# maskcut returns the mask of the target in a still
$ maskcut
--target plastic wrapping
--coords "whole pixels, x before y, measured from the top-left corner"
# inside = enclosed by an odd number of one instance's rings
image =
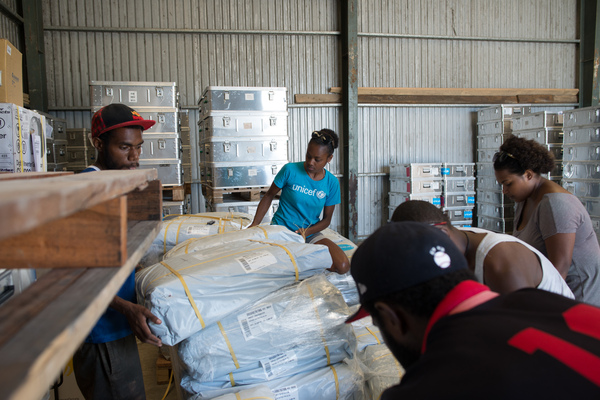
[[[227,394],[215,398],[212,400],[275,400],[275,395],[269,387],[264,385],[260,385],[255,387],[247,389],[243,389],[238,392]]]
[[[217,212],[210,212],[201,214],[187,215],[182,215],[162,221],[161,230],[154,240],[151,246],[140,262],[141,267],[145,267],[153,265],[161,261],[164,254],[170,250],[174,246],[187,240],[187,239],[220,234],[225,232],[241,230],[251,224],[253,216],[245,213]]]
[[[325,238],[330,239],[331,241],[339,246],[350,260],[355,251],[358,246],[348,239],[337,232],[329,228],[327,228],[323,230],[322,229],[321,234],[325,236]]]
[[[239,241],[232,244],[226,244],[214,247],[205,252],[177,256],[142,270],[136,274],[136,290],[139,304],[143,305],[162,321],[162,325],[150,323],[151,331],[162,340],[164,344],[173,345],[234,312],[255,302],[281,287],[306,278],[329,267],[332,262],[327,246],[289,242],[263,241]]]
[[[190,254],[206,250],[213,247],[242,240],[266,240],[289,241],[299,243],[304,243],[302,236],[291,231],[287,228],[283,226],[271,225],[261,225],[246,229],[226,232],[216,235],[206,236],[189,239],[175,246],[163,256],[165,260],[172,257],[185,254]]]
[[[357,340],[357,351],[362,352],[366,347],[376,345],[385,344],[379,328],[373,325],[372,318],[369,316],[356,321],[352,322],[352,326]]]
[[[330,272],[326,274],[328,280],[340,291],[343,296],[344,300],[348,306],[353,306],[359,304],[360,300],[358,290],[355,282],[349,270],[346,274],[339,274],[334,272]]]
[[[340,293],[321,273],[302,282],[287,286],[271,294],[254,304],[201,331],[180,343],[178,347],[179,358],[187,372],[189,379],[200,382],[234,382],[241,385],[256,383],[323,367],[352,357],[356,344],[353,330],[345,321],[350,313]]]
[[[277,399],[294,400],[362,400],[364,396],[364,376],[361,368],[356,360],[346,360],[337,364],[314,370],[265,382],[264,384],[271,388]],[[189,392],[187,395],[189,400],[210,399],[234,391],[240,387],[222,386],[212,383],[197,383],[192,386],[184,387],[182,382],[183,389]]]
[[[360,355],[360,359],[366,368],[365,373],[366,386],[368,391],[369,398],[374,399],[379,399],[384,390],[392,386],[397,385],[404,374],[404,369],[398,362],[385,344],[369,346]]]

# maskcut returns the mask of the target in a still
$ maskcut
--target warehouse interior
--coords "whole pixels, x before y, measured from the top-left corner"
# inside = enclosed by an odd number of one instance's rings
[[[341,203],[336,207],[329,228],[356,246],[389,221],[396,206],[394,168],[417,164],[476,165],[485,154],[495,154],[480,142],[481,124],[488,122],[480,113],[500,105],[533,113],[560,115],[561,136],[563,112],[599,105],[598,62],[600,39],[600,3],[590,0],[311,0],[0,0],[0,35],[22,54],[22,81],[25,107],[65,121],[66,129],[90,132],[93,114],[103,105],[94,101],[97,91],[137,82],[176,91],[174,108],[187,119],[188,174],[180,173],[178,184],[185,188],[185,213],[192,215],[216,210],[211,189],[206,190],[204,122],[207,114],[202,107],[211,89],[266,88],[284,91],[287,162],[303,162],[312,132],[327,128],[339,134],[341,144],[325,168],[340,180]],[[161,375],[162,381],[147,389],[147,399],[160,399],[167,389],[163,375],[171,371],[170,365],[159,372],[155,359],[156,349],[143,344],[151,369],[144,367],[145,382]],[[51,386],[61,367],[52,364],[42,378],[50,381],[43,395],[53,396]],[[167,399],[182,399],[175,377],[171,382]],[[468,193],[477,197],[470,210],[478,210],[479,193],[474,186]],[[471,211],[468,226],[482,226]],[[600,236],[600,215],[591,218]]]

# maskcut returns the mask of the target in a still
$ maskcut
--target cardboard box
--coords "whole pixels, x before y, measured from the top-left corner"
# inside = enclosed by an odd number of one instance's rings
[[[0,102],[12,103],[23,107],[23,88],[22,65],[22,55],[7,39],[0,39]]]
[[[0,103],[0,172],[22,172],[43,171],[47,170],[45,126],[45,117],[36,112],[24,108],[11,103]]]

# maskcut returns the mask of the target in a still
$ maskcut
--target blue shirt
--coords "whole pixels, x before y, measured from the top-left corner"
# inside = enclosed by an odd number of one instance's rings
[[[312,180],[305,170],[303,162],[285,164],[274,180],[274,184],[282,190],[278,208],[270,224],[277,225],[282,225],[293,231],[311,226],[320,221],[320,216],[324,207],[339,204],[341,201],[339,180],[325,169],[325,177],[318,181]]]
[[[86,343],[104,343],[120,339],[133,333],[126,317],[119,312],[109,307],[100,318],[88,336],[85,340]],[[136,304],[135,283],[135,271],[132,272],[118,292],[116,296]],[[99,171],[94,166],[89,166],[81,172],[88,172]]]

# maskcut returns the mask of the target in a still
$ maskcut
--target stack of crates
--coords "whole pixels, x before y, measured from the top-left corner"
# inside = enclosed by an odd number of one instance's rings
[[[475,163],[443,163],[441,173],[443,178],[442,205],[442,209],[448,216],[452,225],[462,227],[469,227],[473,225],[473,212],[475,205],[475,176],[474,171],[475,167]]]
[[[562,186],[578,197],[590,215],[596,234],[600,239],[600,106],[564,111],[563,177]]]
[[[38,111],[41,114],[45,116],[47,126],[46,133],[46,145],[47,171],[67,171],[68,162],[68,158],[67,125],[66,120]],[[51,129],[47,129],[49,125]]]
[[[478,227],[500,233],[512,233],[513,229],[514,207],[514,202],[502,193],[502,187],[496,180],[493,167],[493,158],[506,138],[512,133],[513,123],[513,118],[530,113],[531,109],[527,106],[499,105],[478,110],[477,161],[476,167],[477,171],[476,186],[477,205],[476,210]]]
[[[143,132],[143,143],[139,164],[141,169],[156,169],[163,188],[163,201],[176,203],[163,206],[163,214],[171,213],[170,208],[175,208],[183,213],[187,212],[183,187],[184,172],[182,159],[183,153],[180,122],[179,94],[176,82],[145,82],[123,81],[90,81],[90,90],[92,113],[107,105],[114,103],[122,103],[134,109],[145,119],[156,121],[155,125]]]
[[[76,173],[80,172],[89,166],[95,163],[97,158],[97,151],[92,144],[90,130],[86,128],[76,128],[72,129],[67,129],[67,162],[68,160],[67,169]]]
[[[556,162],[555,169],[546,175],[545,177],[560,184],[562,177],[563,139],[563,112],[554,112],[542,111],[534,113],[518,116],[513,118],[513,135],[529,140],[533,140],[541,144],[549,150],[554,155]]]
[[[389,204],[389,219],[391,219],[394,211],[398,205],[406,201],[413,200],[420,200],[429,202],[438,207],[442,207],[443,184],[442,169],[442,163],[413,163],[409,164],[396,164],[390,165],[390,181]]]
[[[200,101],[199,135],[200,139],[199,154],[202,187],[208,208],[214,211],[232,211],[254,213],[260,199],[260,194],[269,188],[277,174],[288,161],[287,102],[287,89],[283,87],[229,87],[209,86],[205,90]],[[278,200],[274,200],[272,209],[268,212],[267,217],[272,215],[278,204]],[[235,197],[238,193],[247,195],[247,201]]]

